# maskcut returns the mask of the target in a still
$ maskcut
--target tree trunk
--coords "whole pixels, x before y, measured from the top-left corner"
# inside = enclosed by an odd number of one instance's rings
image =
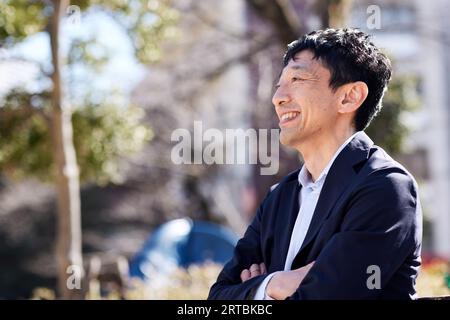
[[[53,68],[52,80],[53,84],[52,99],[52,124],[53,154],[56,166],[56,181],[58,213],[56,255],[58,264],[58,295],[64,299],[82,298],[81,281],[84,273],[83,268],[81,246],[81,220],[79,176],[73,140],[71,112],[63,97],[63,87],[61,77],[61,62],[59,54],[59,40],[60,22],[65,13],[69,0],[52,0],[54,9],[49,28]]]
[[[344,27],[349,16],[352,4],[352,0],[321,0],[316,3],[316,10],[321,22],[322,28],[328,28],[326,27],[336,28],[340,28]]]

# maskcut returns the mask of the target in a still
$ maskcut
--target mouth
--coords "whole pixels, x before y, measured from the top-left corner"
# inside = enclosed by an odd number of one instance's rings
[[[301,113],[296,111],[293,111],[284,113],[280,116],[280,120],[279,125],[281,126],[285,126],[292,122],[298,118],[300,114]]]

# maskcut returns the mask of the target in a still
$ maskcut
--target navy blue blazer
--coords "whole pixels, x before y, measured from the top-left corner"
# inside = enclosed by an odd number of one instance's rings
[[[372,141],[364,132],[360,132],[339,154],[332,165],[326,178],[305,239],[292,264],[292,270],[316,261],[297,290],[289,299],[415,299],[415,282],[420,264],[420,254],[422,238],[422,215],[416,182],[406,169],[396,162],[381,148],[374,145]],[[240,272],[254,263],[264,262],[269,273],[283,270],[292,232],[299,210],[299,195],[298,170],[286,176],[264,199],[252,222],[236,246],[233,257],[224,267],[210,291],[208,299],[252,299],[256,290],[265,276],[257,276],[243,283],[240,279]],[[373,278],[369,279],[375,272],[372,265],[379,267],[380,289],[373,288]]]

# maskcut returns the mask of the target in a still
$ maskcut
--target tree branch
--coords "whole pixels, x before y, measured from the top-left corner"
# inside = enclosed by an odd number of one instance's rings
[[[255,13],[261,18],[271,23],[275,30],[279,39],[280,43],[285,44],[289,43],[298,38],[302,34],[304,34],[306,30],[305,26],[296,13],[295,9],[290,0],[278,0],[274,1],[254,0],[246,0],[250,7],[254,9]]]

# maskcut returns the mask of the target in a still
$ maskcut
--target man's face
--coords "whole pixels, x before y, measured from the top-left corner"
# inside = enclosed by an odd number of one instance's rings
[[[272,101],[275,107],[276,112],[280,120],[279,125],[281,129],[280,136],[281,143],[293,147],[297,147],[306,141],[315,141],[320,142],[320,137],[327,136],[323,133],[331,132],[336,124],[337,112],[337,96],[329,86],[330,74],[329,70],[323,66],[319,60],[313,59],[313,53],[307,49],[298,53],[294,57],[283,70],[276,88]]]

